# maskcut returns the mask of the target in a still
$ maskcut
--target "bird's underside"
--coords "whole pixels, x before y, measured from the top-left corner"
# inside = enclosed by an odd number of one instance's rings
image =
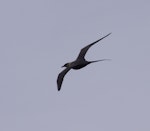
[[[76,69],[74,70],[80,69],[88,65],[88,64],[100,61],[108,60],[107,59],[103,59],[94,61],[86,61],[84,57],[85,57],[86,53],[91,46],[92,46],[103,39],[110,35],[112,33],[110,33],[108,34],[107,35],[92,43],[88,45],[81,49],[79,54],[76,60],[72,62],[68,63],[67,63],[62,67],[66,67],[58,76],[57,80],[57,84],[58,92],[61,88],[61,87],[64,77],[70,69]]]

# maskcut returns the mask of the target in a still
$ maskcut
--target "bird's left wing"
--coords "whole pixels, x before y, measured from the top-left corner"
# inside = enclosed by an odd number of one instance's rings
[[[111,34],[110,32],[109,34],[108,34],[105,36],[90,44],[81,49],[81,50],[77,58],[78,59],[84,59],[84,57],[89,48],[93,45],[105,38]]]
[[[57,80],[57,84],[58,92],[61,88],[61,84],[62,86],[63,79],[66,74],[71,68],[67,68],[63,70],[58,76]]]

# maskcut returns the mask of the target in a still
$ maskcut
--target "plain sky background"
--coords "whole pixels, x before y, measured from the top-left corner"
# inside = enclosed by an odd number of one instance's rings
[[[150,131],[150,0],[57,0],[0,0],[0,131]],[[86,60],[94,60],[106,58],[112,60],[89,65],[81,70],[76,71],[72,70],[66,75],[60,92],[57,91],[56,80],[58,75],[62,70],[61,66],[68,62],[73,61],[77,56],[81,48],[111,32],[113,33],[110,36],[93,46],[88,52],[86,56]]]

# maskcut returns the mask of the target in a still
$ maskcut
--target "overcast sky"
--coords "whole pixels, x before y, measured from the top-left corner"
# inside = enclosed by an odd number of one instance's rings
[[[150,131],[150,1],[148,0],[56,0],[0,0],[0,131]],[[92,64],[80,70],[76,71],[72,70],[66,75],[60,92],[57,91],[56,80],[59,73],[63,70],[61,66],[68,62],[75,60],[81,48],[111,32],[111,35],[90,48],[86,56],[86,60],[108,59],[112,60]]]

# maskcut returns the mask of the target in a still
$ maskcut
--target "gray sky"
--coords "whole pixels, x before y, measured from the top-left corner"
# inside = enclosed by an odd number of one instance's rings
[[[79,0],[72,1],[68,0],[5,0],[0,0],[0,79],[0,131],[91,131],[150,131],[150,41],[150,1],[146,0]],[[56,81],[58,73],[62,70],[61,66],[67,62],[73,61],[77,56],[81,48],[107,34],[113,32],[110,36],[93,46],[88,52],[86,56],[87,60],[95,60],[103,58],[113,59],[109,61],[92,64],[79,71],[72,70],[66,75],[60,92],[57,91]]]

